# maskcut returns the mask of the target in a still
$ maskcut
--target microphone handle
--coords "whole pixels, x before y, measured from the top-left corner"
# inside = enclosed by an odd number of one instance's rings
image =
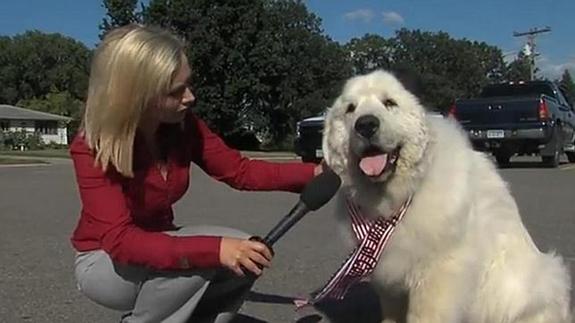
[[[252,272],[242,265],[240,265],[241,270],[245,273],[246,277],[247,280],[252,283],[257,279],[257,276]],[[272,254],[272,257],[275,253],[271,246],[262,239],[261,237],[257,236],[251,236],[248,240],[255,241],[262,243],[266,245]],[[261,264],[255,264],[259,267],[258,268],[263,270],[264,268]]]
[[[274,252],[275,253],[272,247],[273,244],[280,238],[297,222],[307,213],[310,212],[302,201],[298,201],[298,202],[287,215],[282,218],[279,223],[274,226],[271,231],[267,234],[265,238],[262,238],[258,236],[253,236],[248,239],[250,240],[260,242],[266,245],[269,249],[273,256]],[[242,266],[242,271],[247,274],[247,279],[252,282],[258,278],[254,274]],[[262,269],[262,266],[258,266]]]
[[[271,250],[271,246],[280,238],[296,223],[309,211],[305,204],[301,201],[299,201],[290,212],[285,216],[281,220],[268,234],[264,237],[262,242],[267,245]]]

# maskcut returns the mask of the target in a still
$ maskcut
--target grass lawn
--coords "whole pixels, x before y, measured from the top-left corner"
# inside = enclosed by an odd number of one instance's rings
[[[10,165],[31,164],[47,164],[47,162],[41,160],[31,159],[26,159],[7,157],[1,157],[0,155],[0,165]]]
[[[35,157],[50,157],[69,158],[69,154],[68,149],[47,149],[43,150],[30,150],[26,151],[8,150],[0,150],[0,158],[2,155],[7,156],[12,156]]]

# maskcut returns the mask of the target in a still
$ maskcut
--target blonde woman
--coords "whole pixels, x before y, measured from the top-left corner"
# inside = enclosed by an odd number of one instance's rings
[[[188,85],[191,72],[181,40],[163,30],[132,24],[109,32],[96,50],[92,65],[83,126],[70,148],[82,205],[80,218],[71,240],[77,252],[75,273],[79,288],[90,300],[109,308],[126,312],[121,322],[186,322],[191,319],[206,319],[216,322],[228,322],[242,303],[242,295],[250,288],[240,283],[245,269],[259,276],[270,263],[272,256],[264,244],[246,239],[250,235],[236,230],[220,227],[176,227],[173,223],[172,205],[183,196],[188,187],[191,162],[196,163],[210,176],[240,190],[279,190],[297,192],[315,175],[321,172],[321,167],[312,164],[294,163],[271,163],[243,158],[238,152],[229,148],[190,110],[195,98]]]

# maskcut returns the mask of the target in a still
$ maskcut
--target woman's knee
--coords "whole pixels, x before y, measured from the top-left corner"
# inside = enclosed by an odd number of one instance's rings
[[[121,311],[127,311],[133,309],[139,290],[139,286],[145,275],[142,270],[135,267],[120,266],[114,265],[109,256],[103,251],[99,250],[78,257],[76,263],[75,274],[79,290],[88,298],[96,303],[108,308]]]

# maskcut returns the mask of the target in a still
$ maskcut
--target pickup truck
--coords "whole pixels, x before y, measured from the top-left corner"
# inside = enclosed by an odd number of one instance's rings
[[[541,156],[543,163],[549,167],[557,167],[562,153],[566,154],[569,162],[575,162],[575,111],[560,89],[552,81],[528,81],[494,84],[486,86],[478,98],[456,100],[450,110],[449,115],[456,118],[468,134],[473,146],[477,150],[492,153],[500,166],[504,167],[509,165],[510,158],[516,154],[522,155],[533,154]]]

